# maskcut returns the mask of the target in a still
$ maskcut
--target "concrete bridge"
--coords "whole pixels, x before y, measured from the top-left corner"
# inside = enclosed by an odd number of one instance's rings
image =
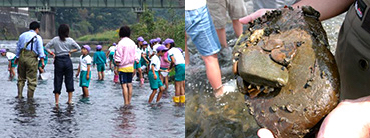
[[[185,5],[185,0],[0,0],[0,7],[27,7],[36,11],[42,13],[41,22],[41,33],[44,38],[51,38],[55,36],[55,22],[54,17],[55,12],[54,11],[55,7],[71,7],[82,8],[86,7],[87,8],[91,7],[100,8],[130,8],[134,10],[138,15],[146,9],[143,8],[180,8],[184,9]]]

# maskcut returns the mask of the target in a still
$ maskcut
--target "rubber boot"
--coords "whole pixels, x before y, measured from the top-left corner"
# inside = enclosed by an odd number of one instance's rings
[[[117,75],[115,75],[114,78],[114,82],[117,83],[118,83],[119,76]]]
[[[18,85],[18,93],[17,98],[23,98],[22,93],[23,91],[23,87],[25,86],[22,86]]]
[[[27,98],[33,98],[34,94],[34,90],[28,90],[27,94]]]
[[[173,100],[176,104],[180,102],[179,96],[175,96],[174,95]]]
[[[181,95],[180,97],[180,101],[181,103],[185,103],[185,95]]]
[[[144,83],[144,78],[140,78],[142,79],[139,81],[141,81],[141,85],[145,84]]]

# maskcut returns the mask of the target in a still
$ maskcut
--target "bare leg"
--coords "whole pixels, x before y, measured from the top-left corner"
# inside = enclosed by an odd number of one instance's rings
[[[132,77],[134,77],[136,74],[136,70],[138,69],[134,69]]]
[[[156,88],[155,90],[153,90],[149,98],[148,103],[150,104],[152,101],[154,97],[157,92]]]
[[[128,90],[126,82],[125,84],[123,84],[121,85],[123,90],[122,93],[123,93],[124,103],[125,105],[129,105],[128,94]]]
[[[182,85],[181,81],[175,81],[175,96],[180,96],[181,92],[181,85]]]
[[[102,75],[101,80],[104,80],[104,71],[102,71],[101,74]]]
[[[128,88],[128,103],[131,104],[132,92],[133,86],[132,88],[132,83],[129,83],[127,84]]]
[[[163,87],[163,86],[159,88],[160,90],[160,92],[158,93],[156,102],[158,103],[160,100],[162,96],[164,88]]]
[[[84,97],[85,98],[89,97],[89,92],[87,87],[82,87],[83,91]]]
[[[233,24],[233,27],[236,37],[238,37],[242,34],[243,30],[243,26],[242,25],[239,21],[238,19],[236,20],[232,20]]]
[[[216,29],[216,31],[218,35],[219,40],[222,47],[227,47],[226,34],[225,28],[221,28],[223,29]]]
[[[72,100],[73,92],[68,92],[68,103],[71,104],[72,102]]]
[[[185,95],[185,86],[184,88],[185,84],[185,81],[181,81],[182,85],[181,83],[181,91],[180,95]]]
[[[164,77],[159,71],[159,75],[161,82],[164,82]]]
[[[164,77],[166,89],[165,87],[164,91],[167,91],[169,86],[168,83],[168,74],[166,77]]]
[[[100,72],[98,72],[98,80],[102,80],[102,73]]]
[[[112,61],[109,61],[109,69],[112,70]]]
[[[55,104],[58,105],[59,101],[59,94],[57,93],[55,93]]]
[[[143,76],[141,68],[138,68],[139,76],[140,80],[141,78],[142,80]]]
[[[214,90],[216,91],[215,94],[216,97],[223,94],[222,88],[221,73],[220,68],[218,63],[217,54],[213,54],[215,55],[207,56],[202,56],[203,59],[205,63],[206,67],[206,71],[207,77],[213,89]]]

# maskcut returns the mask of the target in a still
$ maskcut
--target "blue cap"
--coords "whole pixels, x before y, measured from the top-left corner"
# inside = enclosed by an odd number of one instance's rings
[[[91,49],[89,45],[83,45],[84,46],[81,48],[85,48],[89,53]]]
[[[163,45],[159,45],[161,46],[158,46],[156,50],[157,52],[165,50],[168,50],[168,48],[167,48]]]
[[[144,38],[140,36],[140,37],[137,38],[138,41],[144,41]]]
[[[116,46],[116,43],[113,43],[113,46]]]
[[[102,46],[101,45],[97,45],[96,48],[97,50],[101,50],[102,48]]]
[[[168,38],[162,43],[165,45],[172,43],[174,43],[174,40],[169,38]]]
[[[0,53],[6,53],[6,49],[0,49]]]
[[[161,40],[160,36],[159,38],[158,36],[156,39],[156,42],[160,42]]]
[[[146,40],[145,42],[144,40],[143,45],[147,45],[148,44]]]

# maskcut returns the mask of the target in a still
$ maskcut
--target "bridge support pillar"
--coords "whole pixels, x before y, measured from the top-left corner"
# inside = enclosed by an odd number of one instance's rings
[[[42,11],[41,14],[42,14],[41,21],[40,26],[41,24],[40,32],[41,36],[45,39],[50,39],[54,37],[55,35],[55,13],[52,11]]]

